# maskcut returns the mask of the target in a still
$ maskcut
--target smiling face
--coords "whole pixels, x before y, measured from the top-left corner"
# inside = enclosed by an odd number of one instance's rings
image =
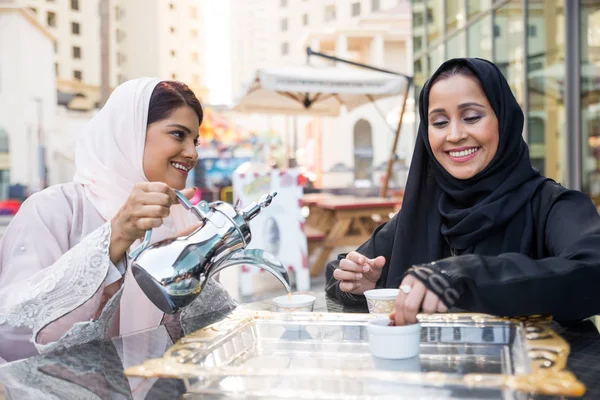
[[[152,123],[148,126],[146,136],[143,160],[143,170],[149,182],[163,182],[175,189],[184,189],[189,171],[197,164],[198,156],[196,148],[200,123],[197,113],[190,106],[182,106],[177,108],[165,118]]]
[[[458,74],[440,80],[434,83],[429,94],[428,125],[428,137],[431,149],[436,159],[445,170],[454,177],[462,180],[469,179],[485,169],[493,159],[498,149],[499,139],[498,120],[489,102],[476,78]]]

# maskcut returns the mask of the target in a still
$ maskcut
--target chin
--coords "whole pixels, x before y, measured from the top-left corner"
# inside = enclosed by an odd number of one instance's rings
[[[459,180],[465,180],[469,179],[473,177],[477,174],[477,172],[469,171],[465,171],[447,170],[453,177]]]
[[[185,189],[186,185],[186,180],[178,179],[166,179],[165,182],[168,186],[172,188],[172,189],[179,190]]]

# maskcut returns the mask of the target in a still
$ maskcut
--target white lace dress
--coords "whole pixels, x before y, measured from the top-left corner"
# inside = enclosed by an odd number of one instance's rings
[[[104,288],[122,277],[126,266],[112,264],[109,258],[110,224],[104,221],[87,199],[80,185],[72,183],[54,186],[32,196],[26,201],[7,229],[0,244],[0,358],[9,361],[48,351],[148,328],[148,324],[158,325],[163,315],[143,294],[128,271],[123,285],[106,303],[102,297]],[[225,306],[235,306],[234,302],[217,283],[207,286],[201,297],[212,301],[198,300],[193,308],[196,313],[210,312]],[[159,317],[139,319],[123,317],[135,314]],[[125,305],[123,293],[129,290],[131,294]]]

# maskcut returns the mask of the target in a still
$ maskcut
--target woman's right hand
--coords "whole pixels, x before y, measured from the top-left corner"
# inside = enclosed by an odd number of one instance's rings
[[[129,247],[138,239],[144,236],[146,230],[161,226],[164,218],[169,215],[170,207],[178,201],[174,190],[164,183],[160,182],[140,182],[135,185],[129,197],[111,221],[112,235],[111,233],[110,256],[111,260],[115,265],[121,259]],[[192,197],[195,189],[191,188],[181,191],[187,198]]]
[[[378,256],[377,258],[371,259],[355,251],[349,253],[346,257],[339,262],[339,267],[333,272],[333,277],[340,281],[340,290],[349,293],[357,295],[361,295],[366,291],[375,288],[377,282],[381,276],[383,267],[386,261],[383,256]]]

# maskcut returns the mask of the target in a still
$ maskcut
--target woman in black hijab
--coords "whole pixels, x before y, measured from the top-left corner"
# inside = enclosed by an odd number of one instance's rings
[[[541,175],[531,167],[528,148],[522,137],[523,114],[504,77],[494,64],[486,60],[469,58],[446,61],[433,75],[422,90],[419,103],[421,121],[401,210],[395,217],[375,230],[371,238],[354,252],[340,257],[328,266],[327,293],[346,302],[359,302],[365,290],[381,287],[400,288],[394,317],[397,324],[416,322],[417,312],[445,312],[449,308],[509,316],[540,314],[552,314],[557,321],[579,320],[600,312],[600,217],[590,199],[581,192],[566,189]]]

